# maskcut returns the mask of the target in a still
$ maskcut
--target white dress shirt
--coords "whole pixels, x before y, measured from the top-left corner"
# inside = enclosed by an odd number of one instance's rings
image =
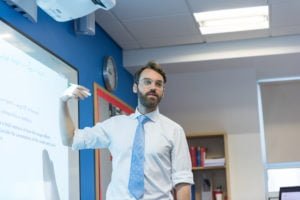
[[[146,114],[151,120],[144,125],[145,135],[145,161],[144,165],[145,183],[145,187],[144,200],[172,200],[173,198],[171,191],[174,186],[179,183],[186,183],[193,184],[193,175],[191,169],[191,161],[189,151],[184,132],[181,126],[160,113],[158,109],[153,112]],[[106,200],[134,200],[128,189],[128,185],[130,169],[132,147],[136,128],[138,123],[137,118],[140,114],[137,109],[135,113],[128,116],[124,115],[115,116],[98,124],[91,128],[85,128],[77,131],[76,129],[72,147],[75,150],[89,148],[108,148],[113,156],[112,164],[112,172],[111,181],[107,189]]]

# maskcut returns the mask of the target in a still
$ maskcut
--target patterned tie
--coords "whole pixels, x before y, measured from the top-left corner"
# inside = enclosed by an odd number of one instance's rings
[[[150,119],[148,117],[144,115],[140,115],[138,118],[138,124],[135,135],[132,150],[131,164],[129,182],[128,187],[129,191],[137,200],[141,198],[143,196],[144,192],[144,142],[145,144],[144,137],[144,129],[143,125]]]

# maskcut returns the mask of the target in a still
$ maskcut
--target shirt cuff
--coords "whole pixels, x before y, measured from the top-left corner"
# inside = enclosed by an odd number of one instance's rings
[[[84,149],[86,145],[85,144],[85,136],[84,138],[85,134],[83,133],[82,132],[82,131],[78,129],[77,128],[74,132],[73,142],[72,144],[72,148],[73,150],[77,150]]]
[[[172,175],[173,188],[174,187],[178,184],[181,183],[185,183],[194,184],[193,177],[193,173],[190,171],[182,171],[174,173]]]

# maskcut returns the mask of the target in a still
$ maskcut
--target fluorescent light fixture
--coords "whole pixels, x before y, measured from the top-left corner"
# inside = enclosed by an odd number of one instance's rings
[[[269,28],[269,11],[268,6],[260,6],[256,7],[250,7],[244,8],[232,9],[213,11],[194,13],[194,16],[199,25],[200,30],[202,34],[210,34],[230,32],[234,32],[250,30],[265,29]]]

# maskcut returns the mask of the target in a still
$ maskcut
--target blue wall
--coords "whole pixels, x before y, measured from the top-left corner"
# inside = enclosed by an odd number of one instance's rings
[[[94,81],[103,86],[104,84],[103,79],[100,73],[102,69],[103,57],[111,54],[114,57],[118,67],[119,79],[119,84],[114,94],[125,102],[133,107],[136,107],[136,96],[131,92],[133,82],[132,75],[127,72],[123,67],[122,56],[122,49],[99,27],[96,28],[96,36],[78,36],[74,33],[73,22],[68,22],[60,23],[55,21],[47,15],[41,10],[38,11],[38,22],[34,24],[12,9],[12,8],[2,1],[0,1],[0,17],[18,30],[31,38],[36,42],[47,49],[48,49],[61,58],[75,67],[79,73],[79,84],[86,86],[92,90]],[[94,154],[92,150],[84,150],[80,152],[80,171],[81,193],[81,200],[90,200],[95,199],[94,174]],[[88,98],[87,100],[80,102],[79,109],[79,127],[92,126],[93,124],[93,98]]]

